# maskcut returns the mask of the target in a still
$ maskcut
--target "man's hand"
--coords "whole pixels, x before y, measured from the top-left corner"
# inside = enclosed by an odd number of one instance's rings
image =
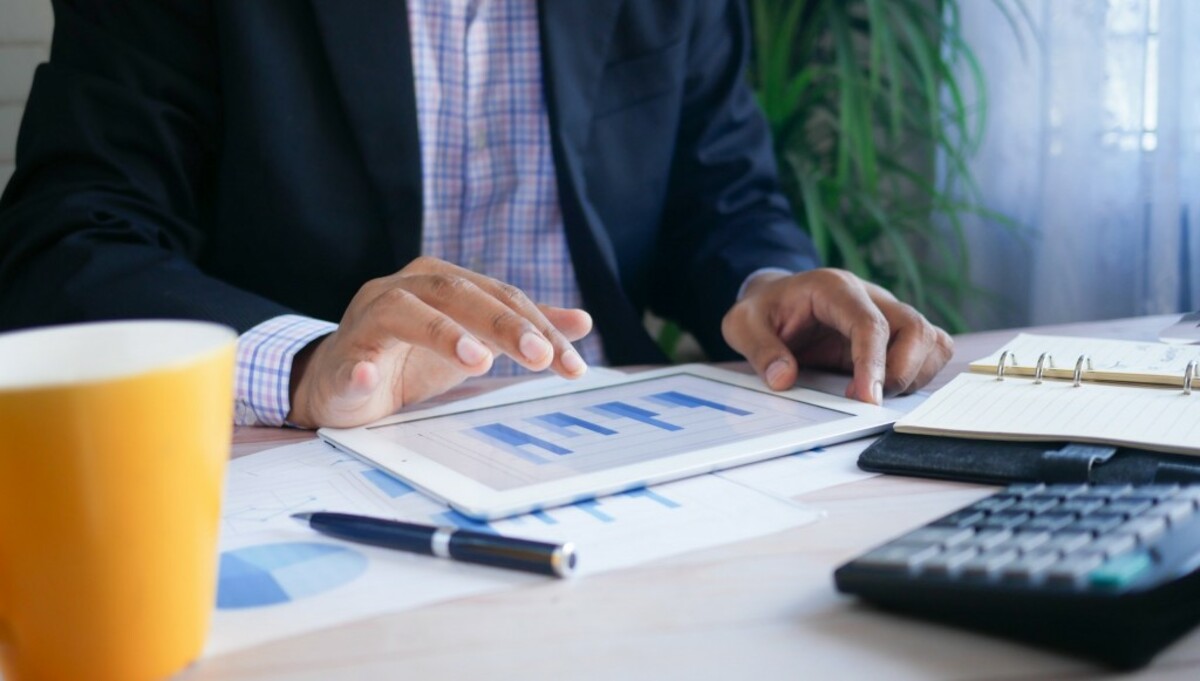
[[[792,275],[764,274],[752,279],[742,299],[732,307],[723,320],[722,331],[728,345],[745,356],[770,388],[777,390],[789,389],[795,382],[799,367],[850,370],[854,374],[845,396],[880,405],[884,391],[890,394],[912,392],[929,382],[953,355],[953,341],[946,332],[928,322],[918,311],[896,299],[891,293],[844,270],[820,269]]]
[[[488,372],[496,352],[507,354],[524,367],[536,371],[551,369],[563,377],[575,378],[586,372],[586,364],[570,344],[591,331],[591,317],[581,310],[534,305],[519,289],[443,261],[423,256],[395,274],[367,282],[351,300],[336,331],[303,351],[292,365],[290,422],[303,427],[351,427],[366,423],[443,392],[467,379]]]

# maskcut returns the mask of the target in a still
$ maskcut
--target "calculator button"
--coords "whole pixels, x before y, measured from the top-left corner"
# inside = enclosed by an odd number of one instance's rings
[[[1017,512],[1042,513],[1059,505],[1060,501],[1057,497],[1044,498],[1044,497],[1031,496],[1024,499],[1020,502],[1010,507],[1010,511]]]
[[[1047,583],[1059,585],[1078,585],[1085,577],[1102,564],[1103,560],[1100,556],[1091,554],[1073,555],[1059,561],[1047,569],[1045,576]]]
[[[922,562],[931,558],[938,554],[940,549],[934,546],[912,546],[889,544],[873,550],[855,560],[859,566],[868,568],[895,571],[911,571]]]
[[[1060,512],[1069,512],[1082,515],[1090,513],[1104,506],[1106,500],[1102,498],[1075,497],[1064,502],[1056,509]]]
[[[1094,485],[1090,490],[1073,497],[1073,500],[1080,499],[1096,500],[1106,502],[1116,499],[1130,492],[1131,488],[1129,486],[1113,485]]]
[[[1141,485],[1134,488],[1132,495],[1140,496],[1151,496],[1158,500],[1161,500],[1175,495],[1179,491],[1180,486],[1176,484],[1156,484],[1152,485]]]
[[[1061,532],[1052,535],[1049,541],[1042,545],[1038,550],[1053,550],[1062,553],[1070,553],[1088,544],[1092,541],[1092,537],[1090,533],[1069,532]]]
[[[1147,511],[1144,517],[1160,517],[1165,519],[1173,525],[1181,522],[1191,516],[1195,509],[1192,503],[1186,500],[1173,499],[1164,502]]]
[[[1001,571],[1001,576],[1004,581],[1011,582],[1028,582],[1039,578],[1050,567],[1058,562],[1058,553],[1050,552],[1034,551],[1023,555],[1016,560],[1005,565]]]
[[[999,570],[1019,557],[1017,551],[1009,549],[994,549],[982,553],[972,558],[961,565],[961,572],[965,577],[976,578],[987,578],[997,574]]]
[[[1092,542],[1078,550],[1078,553],[1102,555],[1108,559],[1128,552],[1134,549],[1138,543],[1136,537],[1126,534],[1107,534],[1096,539]]]
[[[1138,515],[1153,507],[1153,502],[1144,500],[1132,500],[1127,498],[1123,498],[1107,505],[1103,510],[1104,513],[1119,514],[1129,517]]]
[[[1200,485],[1193,485],[1180,488],[1172,497],[1173,500],[1184,500],[1192,502],[1195,505],[1200,505]]]
[[[1027,531],[1021,530],[1005,543],[1022,552],[1027,552],[1039,547],[1048,542],[1051,538],[1050,532],[1042,531]]]
[[[1124,520],[1124,516],[1100,514],[1098,513],[1085,516],[1065,528],[1070,531],[1089,532],[1096,534],[1102,534],[1111,530],[1120,525]]]
[[[1016,483],[1008,486],[1005,491],[1010,494],[1023,495],[1035,493],[1045,489],[1045,485],[1038,483]]]
[[[985,551],[999,545],[1013,536],[1013,531],[1002,528],[992,528],[980,530],[963,545],[974,547]]]
[[[963,542],[969,539],[974,535],[974,530],[967,528],[945,527],[923,527],[899,538],[891,543],[896,544],[919,545],[933,545],[952,546]]]
[[[1012,528],[1025,522],[1030,518],[1030,514],[1026,513],[1005,511],[1001,511],[992,514],[978,523],[979,527],[984,528]]]
[[[1127,586],[1133,582],[1143,573],[1153,565],[1149,554],[1144,550],[1110,559],[1101,566],[1090,572],[1088,578],[1091,585],[1102,588],[1121,588]]]
[[[1035,516],[1022,526],[1023,529],[1032,529],[1052,531],[1058,530],[1070,524],[1076,520],[1076,516],[1071,513],[1064,513],[1055,511]]]
[[[978,548],[970,547],[958,547],[942,552],[919,565],[920,573],[935,576],[951,576],[957,573],[964,564],[979,554]]]
[[[1151,543],[1165,532],[1167,528],[1167,520],[1163,517],[1144,517],[1134,518],[1117,529],[1118,533],[1134,536],[1140,543],[1145,544]]]

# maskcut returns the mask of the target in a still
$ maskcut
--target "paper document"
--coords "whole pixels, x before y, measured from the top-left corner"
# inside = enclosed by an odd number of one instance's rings
[[[545,541],[573,541],[578,549],[580,577],[676,554],[777,532],[816,520],[818,512],[711,474],[488,524],[475,523],[424,496],[398,480],[322,442],[312,441],[257,453],[231,462],[223,515],[218,606],[206,654],[216,655],[374,615],[546,580],[527,574],[346,543],[326,538],[290,519],[290,514],[306,510],[342,511],[440,525],[450,525]]]

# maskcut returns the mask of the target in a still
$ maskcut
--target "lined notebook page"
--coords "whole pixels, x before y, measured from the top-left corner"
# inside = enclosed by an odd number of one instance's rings
[[[1180,389],[1100,383],[1085,383],[1078,387],[1064,381],[1048,381],[1038,384],[1027,378],[1008,378],[1002,381],[985,374],[963,373],[894,425],[897,432],[1008,440],[1065,440],[1118,444],[1176,453],[1200,455],[1200,391],[1187,396]]]
[[[1028,334],[1020,334],[991,355],[970,364],[971,371],[995,375],[1001,353],[1008,350],[1014,358],[1006,368],[1006,375],[1033,376],[1041,353],[1050,353],[1054,365],[1045,367],[1044,374],[1046,378],[1073,379],[1076,360],[1082,355],[1090,356],[1092,369],[1083,371],[1082,380],[1100,380],[1182,386],[1184,373],[1190,360],[1200,360],[1200,345],[1176,345],[1154,342],[1132,341]]]

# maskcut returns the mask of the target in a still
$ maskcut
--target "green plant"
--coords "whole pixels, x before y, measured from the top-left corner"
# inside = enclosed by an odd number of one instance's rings
[[[970,285],[962,219],[971,213],[1005,221],[979,205],[966,161],[982,137],[985,110],[982,69],[960,35],[956,0],[752,0],[754,55],[751,77],[772,130],[782,183],[825,264],[845,268],[894,292],[954,333],[965,330],[963,306],[986,296]]]

